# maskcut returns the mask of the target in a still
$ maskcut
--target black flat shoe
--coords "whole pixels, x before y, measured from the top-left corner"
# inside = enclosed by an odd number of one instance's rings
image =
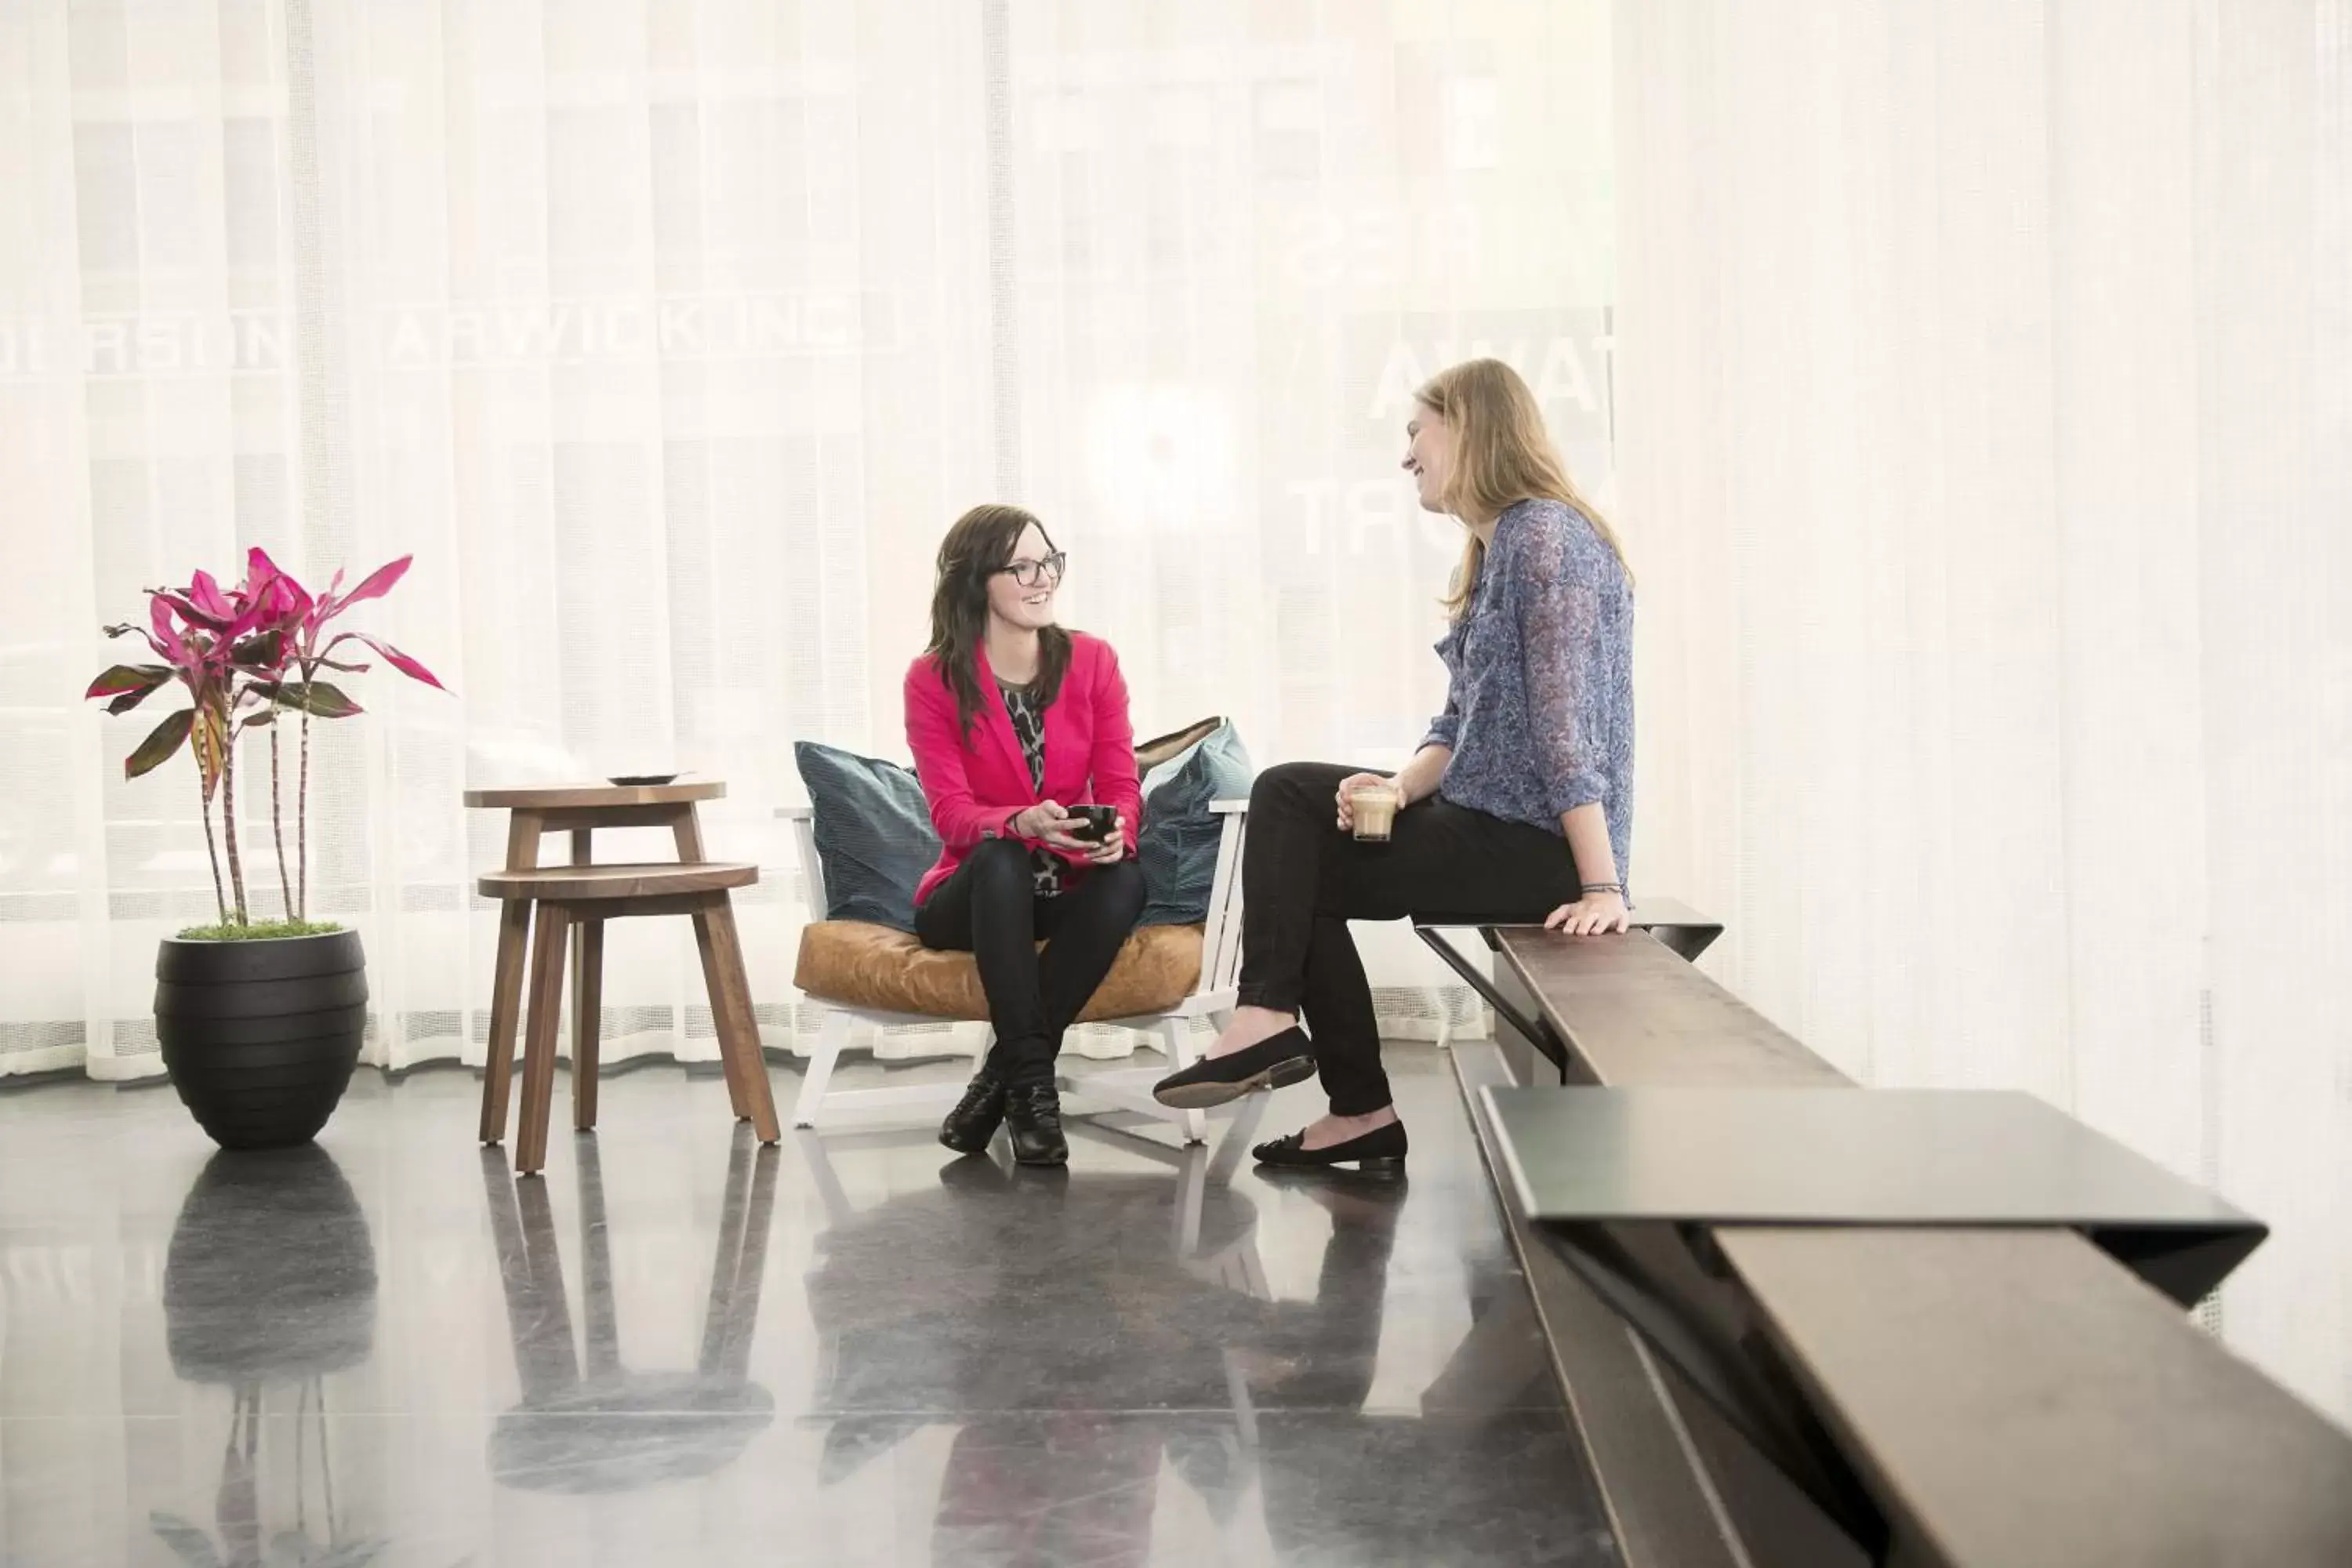
[[[1259,1163],[1279,1170],[1326,1170],[1353,1163],[1359,1173],[1369,1175],[1402,1176],[1409,1143],[1402,1122],[1382,1126],[1351,1140],[1315,1150],[1305,1149],[1303,1131],[1255,1147],[1253,1153]]]
[[[1064,1165],[1068,1158],[1068,1146],[1062,1128],[1058,1089],[1052,1081],[1008,1086],[1003,1092],[1004,1117],[1016,1163],[1023,1165]]]
[[[1222,1058],[1206,1058],[1159,1080],[1153,1087],[1153,1097],[1160,1103],[1176,1109],[1195,1110],[1219,1106],[1255,1091],[1283,1088],[1314,1076],[1316,1068],[1311,1042],[1306,1033],[1295,1025],[1257,1044]]]
[[[990,1065],[983,1064],[971,1079],[961,1100],[943,1121],[939,1134],[939,1142],[961,1154],[977,1154],[985,1151],[1005,1115],[1006,1087]]]

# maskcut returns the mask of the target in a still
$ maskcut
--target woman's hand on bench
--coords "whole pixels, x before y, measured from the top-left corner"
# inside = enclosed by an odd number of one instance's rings
[[[1597,889],[1555,910],[1545,921],[1545,928],[1576,935],[1601,934],[1626,931],[1630,925],[1630,913],[1621,892]]]

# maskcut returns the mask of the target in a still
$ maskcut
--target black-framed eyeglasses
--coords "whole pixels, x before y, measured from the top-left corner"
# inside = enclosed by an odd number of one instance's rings
[[[998,569],[999,572],[1011,574],[1019,586],[1026,588],[1038,586],[1048,575],[1058,584],[1066,571],[1068,558],[1066,552],[1056,550],[1042,560],[1017,559]]]

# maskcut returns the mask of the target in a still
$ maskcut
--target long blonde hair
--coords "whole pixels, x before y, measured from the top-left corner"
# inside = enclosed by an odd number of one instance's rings
[[[1453,469],[1439,500],[1448,512],[1464,521],[1496,518],[1507,506],[1528,499],[1548,499],[1569,505],[1583,515],[1617,556],[1630,584],[1632,575],[1622,542],[1607,521],[1574,487],[1548,432],[1538,403],[1523,378],[1507,363],[1490,357],[1462,363],[1439,373],[1415,393],[1415,401],[1447,423],[1454,441]],[[1444,605],[1455,620],[1466,613],[1483,566],[1486,548],[1475,532],[1469,532]]]

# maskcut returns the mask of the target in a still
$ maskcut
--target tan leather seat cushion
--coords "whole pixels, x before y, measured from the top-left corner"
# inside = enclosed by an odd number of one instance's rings
[[[866,921],[814,922],[803,929],[794,979],[803,994],[821,1001],[961,1020],[984,1020],[989,1016],[974,956],[968,952],[927,950],[913,934]],[[1203,928],[1198,925],[1159,925],[1139,928],[1130,937],[1082,1015],[1081,1022],[1162,1012],[1193,993],[1201,970]]]

